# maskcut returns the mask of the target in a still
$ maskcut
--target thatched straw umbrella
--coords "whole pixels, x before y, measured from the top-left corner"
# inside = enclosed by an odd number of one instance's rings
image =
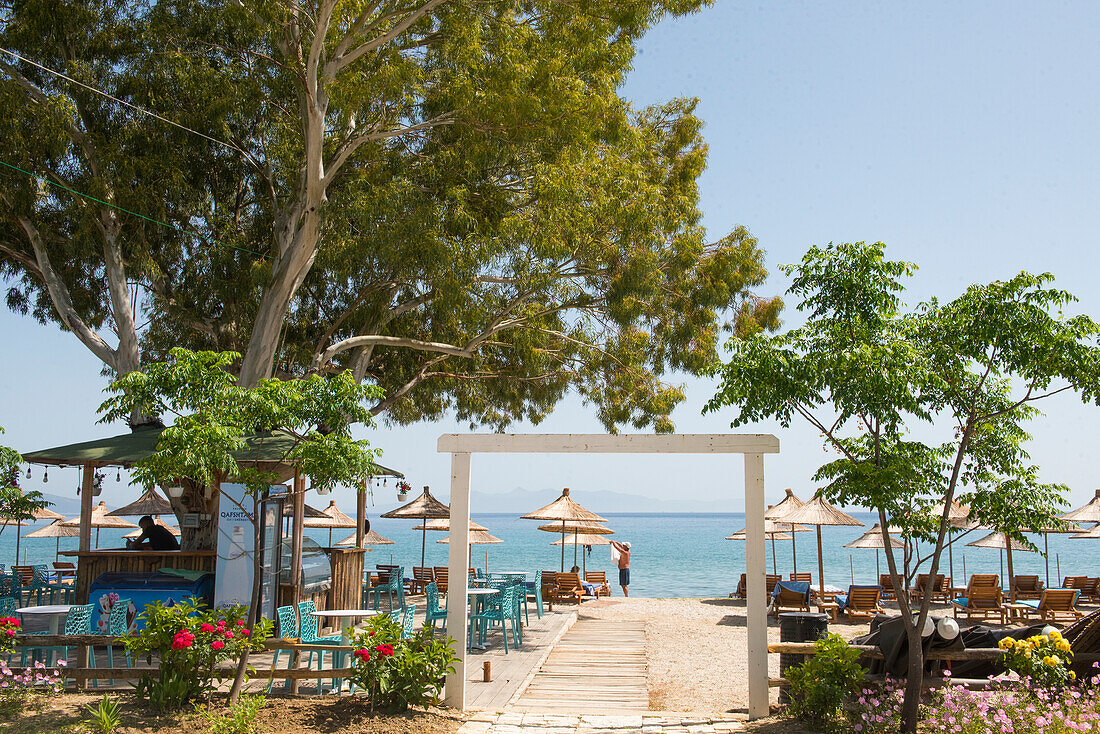
[[[179,538],[181,534],[178,527],[165,523],[158,514],[157,516],[153,516],[154,525],[155,524],[168,530],[173,536]],[[140,528],[122,536],[125,539],[135,539],[141,536],[143,531]]]
[[[96,546],[99,547],[99,531],[103,528],[130,529],[139,527],[135,524],[117,517],[110,516],[108,509],[104,501],[100,501],[98,505],[92,510],[90,520],[90,527],[96,528]],[[79,527],[80,523],[80,518],[74,518],[64,522],[64,524]]]
[[[1100,523],[1100,489],[1096,489],[1094,498],[1085,505],[1061,516],[1061,520],[1082,524]]]
[[[843,546],[843,547],[853,549],[876,549],[876,576],[880,576],[879,551],[886,547],[882,534],[880,525],[876,523],[866,532],[858,538]],[[890,547],[894,549],[901,549],[906,546],[903,542],[891,537],[890,540]]]
[[[26,534],[24,537],[29,538],[44,538],[51,537],[56,539],[55,558],[55,562],[59,556],[59,550],[60,538],[65,537],[79,537],[79,527],[67,526],[62,522],[63,518],[55,520],[49,524],[39,529]]]
[[[20,540],[20,536],[21,528],[25,521],[19,521],[8,519],[0,520],[0,527],[14,526],[17,528],[16,533],[16,553],[15,564],[19,564]],[[62,515],[42,507],[35,510],[32,519],[34,521],[47,520],[56,521],[65,519]],[[54,537],[52,536],[36,536],[39,537]]]
[[[578,546],[611,545],[610,541],[597,534],[591,533],[574,533],[554,541],[550,545],[560,545],[564,547],[572,544],[575,548]],[[582,572],[586,572],[586,556],[581,556],[582,562]]]
[[[449,532],[450,529],[449,518],[438,518],[436,519],[428,520],[423,523],[412,528],[414,530],[421,530]],[[469,526],[469,530],[474,531],[486,531],[489,529],[470,519]]]
[[[153,489],[149,489],[133,502],[107,514],[114,517],[133,516],[154,516],[174,514],[174,511],[169,501],[164,498]]]
[[[996,531],[984,537],[966,544],[969,546],[1007,551],[1009,587],[1011,590],[1014,576],[1011,552],[1032,552],[1032,549],[1014,539],[1010,539],[1004,532]],[[1004,573],[1003,558],[1002,557],[1001,577]]]
[[[394,544],[396,542],[382,536],[375,531],[372,530],[364,534],[362,546],[375,545],[389,545]],[[337,547],[351,546],[355,546],[356,542],[356,536],[354,534],[336,543]]]
[[[779,520],[786,514],[802,506],[806,503],[796,496],[790,488],[786,488],[784,499],[775,505],[768,507],[765,511],[765,520]],[[792,559],[793,569],[797,574],[797,554],[796,549],[795,536],[792,534]]]
[[[819,577],[819,598],[824,600],[825,590],[823,575],[823,558],[821,529],[822,525],[839,526],[863,526],[863,523],[828,503],[819,493],[810,501],[786,514],[782,518],[783,522],[816,526],[818,553]]]
[[[326,517],[322,518],[306,518],[303,522],[303,527],[318,528],[327,528],[329,532],[328,539],[328,545],[332,547],[332,530],[335,528],[355,528],[357,524],[355,520],[340,510],[336,505],[335,500],[330,500],[330,505],[320,512]]]
[[[473,545],[478,544],[483,545],[503,543],[504,541],[492,535],[486,529],[475,529],[471,527],[469,534],[468,544]],[[485,553],[485,569],[488,573],[488,551],[486,548]],[[435,542],[445,544],[449,544],[449,536]]]
[[[412,501],[396,509],[381,515],[382,518],[398,518],[424,520],[443,518],[449,518],[450,514],[449,508],[441,503],[431,495],[428,486],[424,486],[422,494]],[[425,566],[426,552],[426,528],[422,532],[422,553],[421,566]]]
[[[765,518],[765,538],[771,541],[772,556],[773,562],[773,574],[777,573],[776,555],[775,548],[775,539],[781,540],[794,539],[793,532],[809,531],[810,528],[803,526],[793,526],[787,523],[780,523],[770,519]],[[741,529],[730,535],[725,538],[727,540],[747,540],[746,529]]]
[[[561,521],[561,527],[557,529],[561,534],[563,539],[568,532],[567,523],[598,523],[607,522],[606,519],[586,509],[571,499],[569,488],[565,488],[560,497],[550,504],[520,517],[526,519],[549,521]],[[565,547],[563,543],[561,555],[561,571],[564,571],[564,559]],[[590,532],[590,530],[580,529],[571,532]]]
[[[948,527],[966,532],[979,528],[979,524],[970,519],[970,508],[952,499],[948,515]],[[931,513],[936,518],[942,518],[945,506],[942,501],[933,507]],[[949,567],[951,578],[955,579],[953,563],[953,543],[948,543],[949,557]]]
[[[562,521],[564,522],[539,526],[537,530],[554,533],[561,533],[563,541],[568,533],[590,535],[607,535],[615,533],[605,526],[595,522],[573,521]],[[578,558],[578,544],[574,541],[574,566]],[[561,569],[564,570],[564,556],[565,546],[563,543],[562,549],[563,560]]]

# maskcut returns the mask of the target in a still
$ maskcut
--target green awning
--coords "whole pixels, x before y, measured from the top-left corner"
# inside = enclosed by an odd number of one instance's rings
[[[153,453],[158,438],[164,427],[157,425],[144,425],[135,428],[125,434],[26,453],[22,455],[25,462],[40,464],[64,466],[92,464],[96,466],[118,466],[127,468]],[[295,441],[294,437],[284,432],[274,432],[246,437],[247,448],[235,456],[239,464],[257,464],[280,463]],[[376,464],[376,476],[386,475],[404,478],[402,473]]]

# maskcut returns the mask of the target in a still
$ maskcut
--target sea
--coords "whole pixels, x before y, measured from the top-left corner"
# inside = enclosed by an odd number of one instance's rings
[[[671,514],[604,513],[615,539],[632,543],[630,594],[641,597],[725,597],[736,588],[740,574],[745,571],[745,542],[723,538],[745,527],[744,513]],[[476,514],[472,517],[503,543],[472,546],[470,565],[492,571],[558,570],[562,560],[560,547],[551,545],[560,535],[538,530],[540,523],[509,514]],[[888,570],[882,551],[846,549],[842,546],[863,534],[878,518],[870,513],[852,512],[866,527],[822,527],[825,584],[844,588],[851,583],[871,583]],[[371,528],[396,543],[374,547],[367,556],[367,565],[402,564],[411,578],[411,567],[420,565],[423,539],[426,565],[446,565],[448,545],[437,543],[446,533],[411,529],[418,521],[371,518]],[[1048,537],[1050,582],[1057,585],[1064,575],[1099,575],[1100,541],[1053,534]],[[766,544],[766,569],[787,575],[796,568],[801,572],[812,572],[816,584],[818,567],[815,531],[796,533],[794,550],[791,540],[777,540]],[[1007,579],[1003,551],[964,546],[988,533],[978,529],[956,543],[952,553],[955,583],[960,586],[971,573],[996,573]],[[617,570],[607,546],[569,548],[565,550],[565,569],[575,564],[591,570],[605,570],[617,596]],[[19,553],[24,563],[49,563],[55,560],[56,539],[21,539]],[[1047,560],[1041,553],[1013,552],[1014,572],[1037,574],[1045,581]],[[14,525],[0,530],[0,563],[11,565],[16,553]],[[104,529],[99,532],[98,548],[124,548],[120,530]],[[306,534],[323,546],[330,544],[328,530],[306,529]],[[60,538],[60,550],[76,550],[76,538]],[[350,530],[333,530],[331,543],[349,536]],[[23,535],[47,523],[41,522],[23,526]],[[947,552],[941,562],[942,573],[950,573]],[[1044,538],[1034,535],[1031,539],[1042,551]],[[921,545],[919,552],[926,555],[930,548]]]

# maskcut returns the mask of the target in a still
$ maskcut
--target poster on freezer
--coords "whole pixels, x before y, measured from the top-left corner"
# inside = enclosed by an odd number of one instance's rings
[[[241,508],[252,508],[252,500],[245,485],[223,483],[220,488],[222,495],[219,500],[216,577],[214,593],[215,607],[235,605],[249,606],[253,580],[254,558],[254,528],[249,514]]]

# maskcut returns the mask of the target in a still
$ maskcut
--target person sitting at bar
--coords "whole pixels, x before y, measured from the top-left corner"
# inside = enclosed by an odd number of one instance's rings
[[[179,550],[180,546],[173,534],[166,528],[156,523],[151,516],[143,516],[138,523],[142,531],[141,535],[135,539],[127,542],[127,549],[149,549],[158,551]]]

